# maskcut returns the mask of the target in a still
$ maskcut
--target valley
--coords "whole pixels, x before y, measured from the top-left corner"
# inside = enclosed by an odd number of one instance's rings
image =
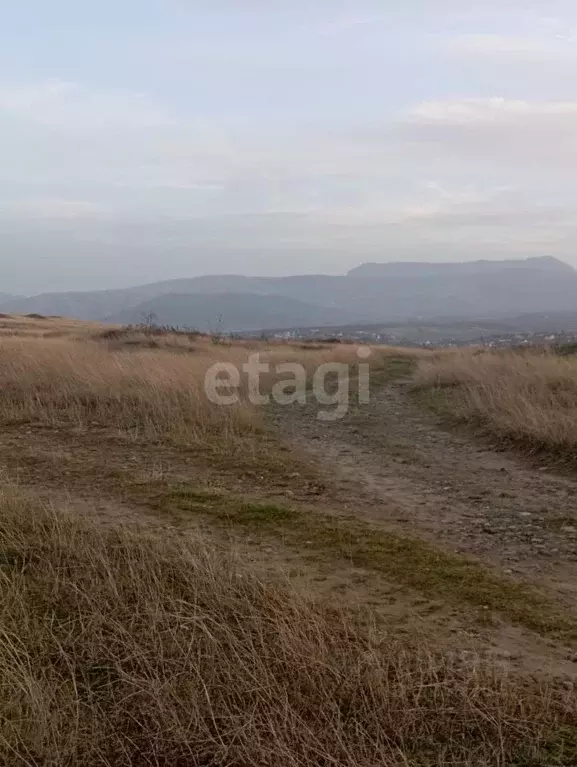
[[[395,334],[406,341],[412,337],[420,343],[462,336],[475,339],[485,334],[484,329],[475,333],[475,326],[488,324],[488,334],[528,331],[541,315],[561,315],[544,323],[547,332],[575,331],[575,307],[577,303],[577,272],[569,265],[555,258],[544,256],[525,259],[444,263],[393,262],[378,264],[363,264],[342,275],[308,274],[279,277],[253,277],[242,275],[209,275],[158,282],[124,289],[43,294],[0,300],[0,312],[73,317],[81,320],[136,325],[151,317],[161,326],[177,326],[210,333],[224,333],[375,324],[406,326]],[[423,332],[424,327],[440,323],[445,329]],[[529,314],[525,322],[519,317]]]

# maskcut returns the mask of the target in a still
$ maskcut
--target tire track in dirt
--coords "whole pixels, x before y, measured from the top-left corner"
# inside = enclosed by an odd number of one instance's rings
[[[562,595],[577,596],[577,478],[556,475],[545,468],[532,467],[515,455],[497,452],[461,434],[441,429],[437,417],[417,406],[407,395],[407,383],[385,385],[373,395],[370,404],[354,409],[341,421],[326,422],[316,419],[317,406],[311,402],[304,406],[277,407],[274,416],[277,426],[293,446],[307,454],[329,479],[327,485],[341,505],[376,523],[426,537],[460,553],[472,555],[514,576],[540,582]]]

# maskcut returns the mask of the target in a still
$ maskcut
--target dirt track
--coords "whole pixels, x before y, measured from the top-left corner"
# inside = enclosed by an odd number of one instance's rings
[[[331,479],[329,485],[341,504],[380,523],[423,535],[455,551],[473,555],[513,575],[540,581],[561,594],[571,597],[577,594],[577,479],[556,475],[545,467],[532,466],[520,456],[497,452],[465,435],[441,429],[437,417],[412,402],[405,383],[393,383],[383,387],[373,395],[371,403],[356,410],[340,421],[324,422],[316,418],[317,405],[279,407],[274,417],[282,432],[292,443],[311,457]]]
[[[177,524],[179,530],[214,532],[206,519],[187,514],[177,520],[156,507],[156,497],[163,487],[182,482],[201,490],[206,487],[257,500],[270,499],[321,513],[363,518],[374,525],[424,538],[444,549],[466,553],[516,578],[540,585],[556,604],[572,607],[577,589],[577,522],[573,523],[577,480],[533,467],[510,453],[497,453],[466,435],[442,430],[435,416],[413,403],[404,385],[394,382],[376,392],[370,405],[354,411],[341,421],[327,423],[316,419],[316,405],[280,407],[274,413],[281,435],[288,444],[284,475],[268,474],[257,466],[249,471],[234,464],[224,470],[201,456],[167,446],[133,443],[107,433],[77,433],[62,429],[6,427],[0,437],[3,474],[50,501],[107,521],[147,521],[156,529]],[[338,555],[295,548],[284,537],[232,527],[225,531],[224,543],[237,549],[259,569],[294,580],[308,594],[330,603],[362,607],[385,618],[389,626],[435,638],[431,645],[488,652],[533,672],[545,670],[577,679],[577,647],[534,633],[497,615],[482,623],[468,605],[420,594],[375,570]],[[215,539],[220,541],[222,531],[215,529]]]

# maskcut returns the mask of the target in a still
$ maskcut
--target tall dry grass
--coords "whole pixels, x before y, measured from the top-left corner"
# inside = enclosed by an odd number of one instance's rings
[[[46,767],[163,765],[169,767],[374,767],[378,765],[536,765],[573,763],[577,717],[573,691],[533,682],[527,684],[491,666],[443,656],[416,645],[370,635],[343,616],[327,614],[281,584],[264,584],[230,554],[208,548],[203,542],[164,535],[161,539],[139,528],[104,528],[89,519],[42,507],[4,490],[0,498],[0,764]]]
[[[189,445],[204,443],[215,435],[225,443],[256,427],[256,415],[242,402],[234,407],[217,407],[206,398],[203,387],[204,373],[212,361],[202,356],[180,356],[161,349],[157,350],[139,349],[133,352],[113,351],[98,343],[65,339],[16,339],[0,340],[0,419],[5,422],[31,422],[51,426],[70,425],[82,430],[97,426],[113,429],[137,439],[170,439]]]
[[[0,313],[0,337],[11,337],[48,338],[63,337],[84,339],[92,336],[103,328],[99,323],[58,317],[45,317],[41,315],[9,315]]]
[[[227,406],[211,403],[204,386],[206,372],[216,362],[232,363],[240,372],[251,354],[259,353],[261,361],[271,364],[271,373],[260,381],[265,393],[276,379],[275,366],[284,362],[298,362],[310,373],[320,364],[330,361],[358,363],[355,347],[343,346],[302,348],[296,345],[247,343],[215,344],[208,338],[196,338],[174,333],[155,337],[136,331],[130,334],[109,340],[71,337],[55,338],[16,337],[0,338],[0,421],[6,423],[28,422],[55,427],[68,425],[84,431],[94,427],[106,427],[136,439],[169,440],[186,445],[212,445],[227,449],[259,434],[263,427],[263,412],[248,400],[246,378],[242,372],[237,404]]]
[[[416,381],[421,386],[444,391],[448,396],[447,405],[455,416],[478,423],[499,438],[508,439],[535,450],[550,450],[568,457],[573,456],[577,443],[577,356],[560,356],[551,350],[503,351],[469,350],[440,354],[420,361]]]

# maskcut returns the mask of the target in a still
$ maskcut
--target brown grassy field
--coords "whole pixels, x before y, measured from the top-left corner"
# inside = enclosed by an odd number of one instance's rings
[[[356,347],[345,345],[214,342],[210,337],[177,332],[151,333],[143,329],[104,329],[92,324],[63,322],[57,319],[36,321],[25,319],[4,320],[0,332],[0,420],[4,422],[42,424],[53,427],[73,427],[80,431],[103,426],[133,440],[169,440],[180,445],[231,453],[261,441],[263,424],[260,411],[247,399],[246,381],[242,377],[238,403],[225,407],[210,403],[203,388],[206,371],[216,362],[233,363],[239,370],[251,353],[259,353],[262,361],[271,365],[299,361],[308,371],[327,361],[357,363]],[[263,387],[270,389],[274,376],[272,371],[269,380],[263,377]]]
[[[481,611],[503,592],[513,615],[526,591],[454,556],[394,534],[376,536],[370,528],[305,508],[256,505],[196,488],[175,491],[178,470],[204,485],[218,455],[236,492],[248,451],[261,480],[265,465],[278,459],[285,472],[278,488],[294,504],[287,482],[304,482],[266,420],[266,410],[250,404],[243,389],[237,405],[214,406],[203,394],[204,371],[217,360],[241,365],[254,350],[273,363],[299,361],[309,372],[325,361],[359,362],[354,345],[221,342],[204,336],[107,328],[55,319],[4,318],[0,324],[0,424],[11,439],[3,456],[0,504],[0,764],[41,767],[146,765],[162,767],[374,767],[384,765],[558,766],[577,763],[577,717],[573,687],[558,679],[524,675],[481,655],[463,653],[382,625],[366,603],[319,599],[314,584],[326,577],[311,558],[305,560],[308,589],[296,588],[270,557],[268,570],[251,565],[244,539],[238,550],[219,528],[236,514],[252,540],[265,531],[266,552],[273,551],[267,529],[285,521],[282,544],[316,551],[318,558],[334,556],[341,571],[356,551],[367,565],[427,594],[434,580],[433,595],[458,601],[461,588]],[[373,349],[376,370],[407,375],[413,358],[402,349]],[[164,461],[169,480],[130,483],[146,460]],[[186,526],[161,500],[167,489],[175,507],[202,507],[202,525]],[[118,493],[113,515],[104,517],[94,510],[104,495]],[[420,370],[431,383],[449,357]],[[10,472],[16,464],[19,487],[14,487]],[[196,453],[209,460],[197,466]],[[548,608],[539,597],[536,610]]]
[[[577,732],[577,714],[571,704],[571,692],[533,683],[525,686],[487,664],[456,655],[444,656],[421,645],[365,631],[349,617],[315,607],[286,586],[264,583],[233,555],[196,540],[154,535],[143,526],[102,528],[85,519],[49,509],[5,490],[0,500],[0,583],[2,588],[0,646],[0,758],[3,764],[50,765],[272,765],[340,765],[348,767],[406,764],[517,765],[570,764],[577,755],[577,741],[569,741],[562,733]]]
[[[545,451],[562,458],[573,458],[577,442],[577,356],[561,356],[550,350],[492,351],[468,349],[454,352],[444,352],[420,361],[416,382],[418,386],[446,394],[440,401],[441,406],[454,417],[475,423],[497,438],[514,442],[530,450]]]

